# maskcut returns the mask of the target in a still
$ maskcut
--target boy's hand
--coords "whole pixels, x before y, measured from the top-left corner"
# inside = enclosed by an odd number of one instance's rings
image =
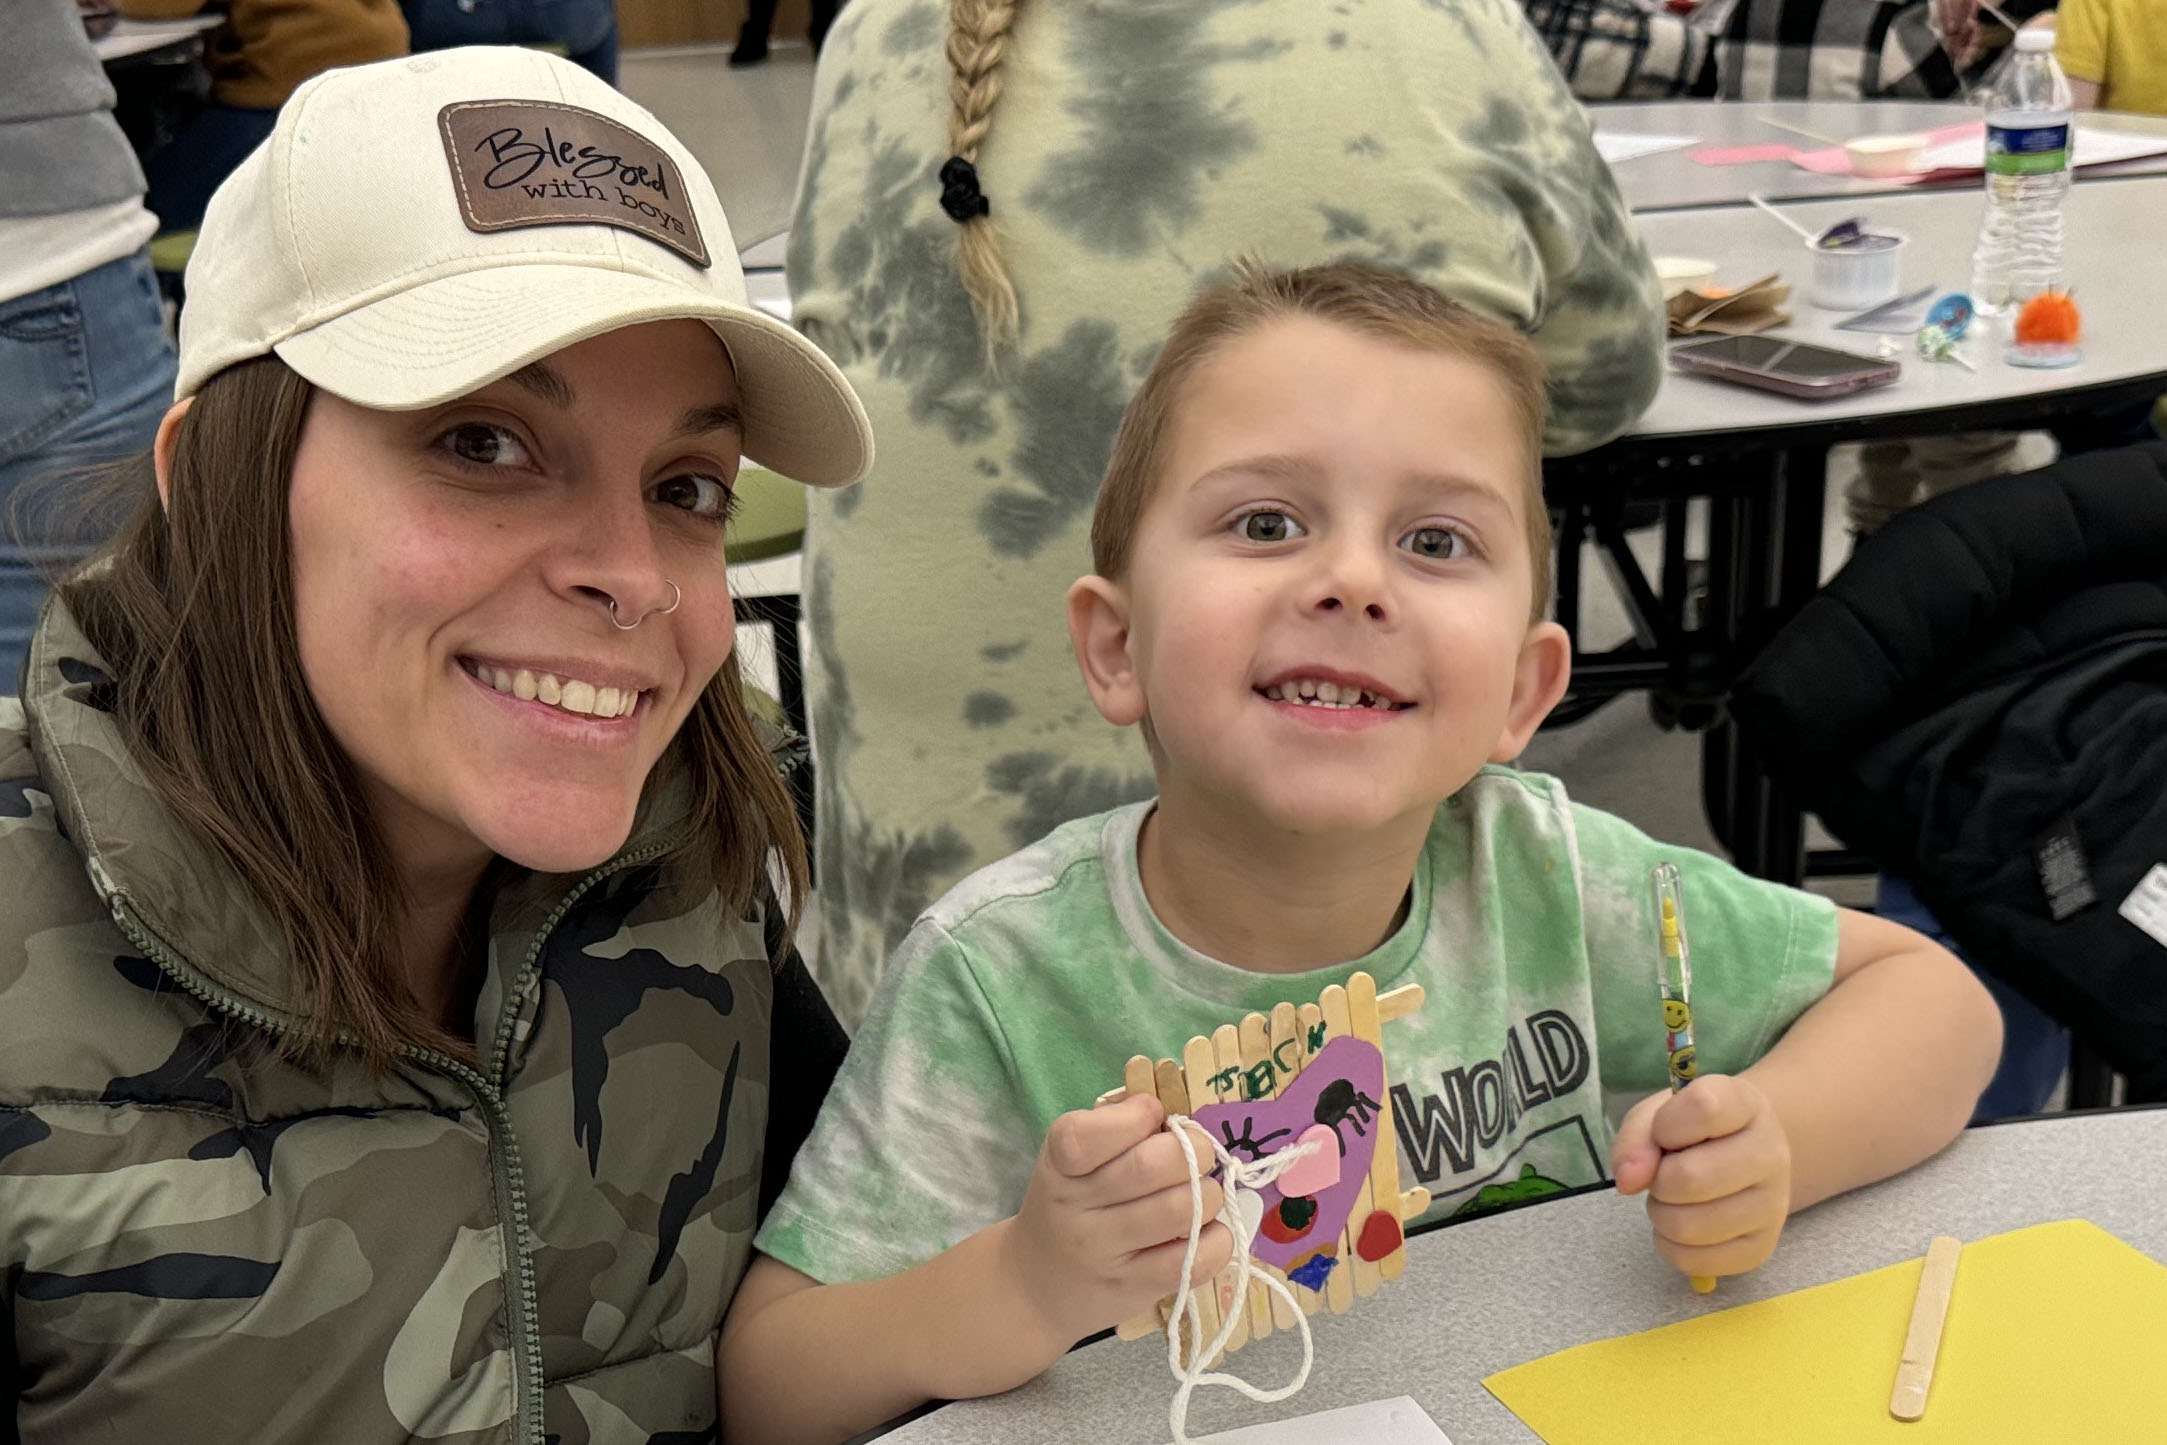
[[[1612,1151],[1612,1172],[1621,1194],[1646,1192],[1658,1253],[1680,1271],[1697,1277],[1739,1274],[1757,1267],[1772,1254],[1790,1209],[1791,1152],[1787,1134],[1766,1096],[1748,1079],[1707,1074],[1675,1094],[1666,1092],[1640,1101],[1622,1121]]]
[[[1163,1129],[1164,1108],[1149,1096],[1133,1096],[1118,1103],[1064,1115],[1053,1122],[1021,1205],[1008,1230],[1007,1271],[1025,1301],[1063,1351],[1077,1339],[1137,1314],[1176,1289],[1192,1216],[1188,1169],[1178,1141]],[[1212,1221],[1223,1201],[1219,1183],[1207,1176],[1202,1183],[1204,1220],[1193,1280],[1206,1282],[1229,1262],[1232,1240],[1226,1226]],[[1191,1126],[1200,1169],[1213,1168],[1211,1148]]]

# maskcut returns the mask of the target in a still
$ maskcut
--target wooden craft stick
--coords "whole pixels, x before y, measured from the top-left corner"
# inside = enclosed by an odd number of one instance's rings
[[[1148,1095],[1155,1092],[1155,1063],[1147,1056],[1137,1055],[1128,1059],[1124,1072],[1124,1088],[1119,1092],[1121,1096],[1141,1094]]]
[[[1240,1064],[1244,1072],[1240,1097],[1276,1097],[1279,1091],[1277,1072],[1270,1062],[1269,1025],[1265,1015],[1250,1012],[1238,1026]],[[1249,1317],[1249,1330],[1251,1339],[1263,1339],[1271,1334],[1274,1324],[1272,1305],[1276,1298],[1273,1292],[1252,1278],[1246,1300]],[[1254,1088],[1267,1074],[1273,1079],[1260,1096],[1253,1093]]]
[[[1403,1224],[1406,1217],[1399,1208],[1403,1198],[1399,1180],[1397,1142],[1388,1079],[1383,1098],[1379,1098],[1374,1123],[1375,1139],[1371,1167],[1371,1195],[1375,1208],[1389,1213]],[[1350,979],[1348,988],[1354,1032],[1382,1048],[1382,998],[1377,994],[1373,978],[1366,972],[1358,972]],[[1381,1279],[1397,1279],[1405,1270],[1404,1227],[1400,1244],[1377,1265]],[[1416,988],[1416,1005],[1420,1004],[1420,988]]]
[[[1168,1114],[1186,1114],[1190,1112],[1189,1100],[1181,1066],[1172,1060],[1160,1060],[1155,1067],[1156,1077],[1156,1092]]]
[[[1925,1411],[1962,1247],[1958,1239],[1940,1235],[1931,1242],[1922,1270],[1890,1402],[1890,1414],[1900,1420],[1920,1420]]]
[[[1283,1002],[1274,1008],[1268,1022],[1266,1047],[1279,1075],[1279,1088],[1283,1091],[1299,1074],[1302,1062],[1298,1013],[1292,1004]],[[1276,1292],[1266,1290],[1275,1326],[1282,1330],[1295,1328],[1296,1314]],[[1305,1293],[1297,1288],[1297,1299]],[[1293,1073],[1285,1072],[1287,1065],[1292,1067]]]
[[[1212,1040],[1199,1036],[1191,1039],[1184,1049],[1183,1069],[1189,1112],[1218,1101],[1218,1093],[1212,1081],[1218,1067]],[[1204,1341],[1216,1337],[1222,1318],[1218,1302],[1217,1278],[1195,1287],[1194,1294],[1198,1304],[1199,1326]]]
[[[1168,1115],[1189,1113],[1188,1099],[1180,1066],[1171,1060],[1161,1059],[1154,1066],[1153,1089]],[[1170,1311],[1171,1297],[1160,1300],[1159,1305],[1124,1322],[1117,1328],[1117,1337],[1124,1339],[1140,1339],[1163,1331]]]
[[[1318,1002],[1303,1002],[1297,1009],[1298,1030],[1302,1039],[1302,1066],[1305,1070],[1324,1040],[1317,1032],[1324,1022],[1321,1006]]]
[[[1376,996],[1377,1013],[1381,1022],[1389,1022],[1416,1012],[1425,1002],[1426,996],[1424,988],[1418,984],[1410,984]]]
[[[1355,1248],[1361,1226],[1374,1207],[1374,1190],[1370,1179],[1366,1176],[1356,1197],[1340,1242],[1342,1266],[1334,1270],[1328,1282],[1346,1276],[1354,1295],[1365,1298],[1375,1293],[1381,1281],[1377,1266],[1360,1258]],[[1324,990],[1320,996],[1329,1037],[1358,1036],[1353,1024],[1351,1000],[1347,989],[1334,985]],[[1334,1296],[1332,1304],[1336,1313],[1346,1308]]]
[[[1322,1009],[1316,1001],[1305,1001],[1297,1007],[1295,1028],[1299,1044],[1300,1069],[1305,1072],[1323,1041],[1319,1036],[1324,1027]],[[1325,1290],[1319,1291],[1297,1286],[1297,1298],[1301,1300],[1306,1314],[1315,1315],[1318,1310],[1329,1306],[1329,1279],[1344,1273],[1336,1268],[1328,1278]],[[1350,1288],[1347,1299],[1350,1304],[1352,1297]]]
[[[1210,1039],[1216,1066],[1213,1088],[1218,1102],[1237,1101],[1245,1097],[1240,1076],[1242,1063],[1239,1031],[1235,1025],[1227,1024],[1216,1029]],[[1243,1311],[1227,1341],[1226,1352],[1230,1354],[1249,1341],[1250,1335],[1249,1314],[1245,1298]],[[1212,1287],[1223,1294],[1230,1290],[1234,1277],[1232,1265],[1213,1280]]]

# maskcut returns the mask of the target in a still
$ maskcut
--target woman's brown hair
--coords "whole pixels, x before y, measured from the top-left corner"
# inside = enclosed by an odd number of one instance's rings
[[[945,51],[951,70],[950,153],[975,166],[1003,85],[999,74],[1019,0],[951,0]],[[957,245],[958,272],[990,352],[1015,343],[1020,323],[1018,300],[1002,259],[1000,246],[989,215],[982,213],[960,223]]]
[[[399,882],[352,765],[317,711],[300,666],[291,575],[290,480],[313,388],[274,356],[236,364],[207,381],[178,425],[164,507],[147,457],[131,465],[134,513],[110,547],[60,585],[60,596],[117,678],[116,718],[133,755],[168,808],[226,858],[282,930],[303,995],[300,1031],[284,1041],[290,1054],[316,1055],[335,1041],[351,1045],[381,1068],[405,1045],[470,1057],[473,1049],[417,1004],[397,953]],[[696,703],[660,765],[683,779],[694,830],[675,856],[687,879],[711,882],[729,914],[740,917],[765,887],[770,849],[781,862],[793,929],[806,886],[805,848],[787,792],[746,711],[734,652]]]

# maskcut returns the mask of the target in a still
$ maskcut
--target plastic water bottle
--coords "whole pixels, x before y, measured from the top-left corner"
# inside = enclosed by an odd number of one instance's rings
[[[1988,96],[1986,118],[1985,215],[1975,251],[1971,296],[1978,311],[1989,315],[2013,308],[2041,291],[2062,286],[2066,202],[2073,139],[2071,90],[2053,54],[2054,37],[2050,31],[2028,29],[2017,32],[2016,52]]]

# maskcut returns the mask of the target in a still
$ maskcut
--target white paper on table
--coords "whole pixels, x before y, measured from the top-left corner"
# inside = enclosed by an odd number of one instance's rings
[[[1196,1439],[1196,1445],[1451,1445],[1451,1441],[1411,1397],[1401,1397],[1321,1412],[1283,1421],[1251,1426]]]
[[[1592,136],[1599,154],[1606,162],[1614,165],[1623,161],[1682,148],[1695,144],[1701,138],[1693,135],[1663,134],[1643,134],[1612,132],[1597,129]]]
[[[2146,134],[2098,128],[2077,123],[2072,164],[2079,166],[2102,164],[2167,153],[2167,134]],[[1983,170],[1985,155],[1984,134],[1950,141],[1928,149],[1920,161],[1919,170],[1958,169]]]

